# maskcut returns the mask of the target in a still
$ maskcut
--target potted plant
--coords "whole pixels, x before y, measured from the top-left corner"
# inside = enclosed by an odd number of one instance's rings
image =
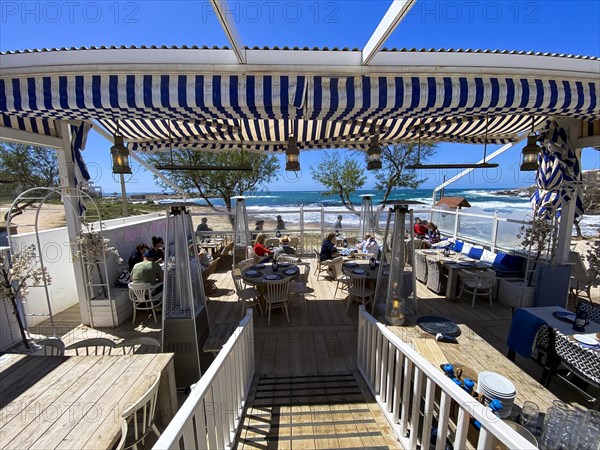
[[[12,254],[12,256],[5,256],[0,253],[0,297],[10,303],[12,311],[15,316],[21,336],[25,348],[30,349],[23,322],[19,313],[18,302],[25,302],[28,294],[28,286],[37,286],[43,283],[51,284],[51,279],[45,267],[42,269],[38,262],[35,245],[31,245],[19,251]]]
[[[97,231],[93,229],[93,226],[88,226],[84,224],[88,230],[77,235],[73,240],[75,250],[73,260],[81,260],[85,266],[88,279],[87,285],[91,286],[95,268],[99,279],[99,283],[102,287],[101,293],[106,300],[109,294],[106,290],[103,272],[104,272],[101,267],[100,262],[106,262],[106,256],[112,256],[117,264],[121,264],[122,260],[117,249],[110,245],[110,240],[104,237]]]

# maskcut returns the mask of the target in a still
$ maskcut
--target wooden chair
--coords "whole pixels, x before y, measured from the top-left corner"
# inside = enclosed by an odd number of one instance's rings
[[[571,265],[570,293],[578,297],[580,292],[585,292],[590,300],[591,298],[591,287],[595,277],[591,276],[585,266],[579,253],[571,251],[569,254],[569,261]]]
[[[63,356],[65,352],[65,344],[61,339],[57,338],[47,338],[36,342],[36,344],[43,347],[43,352],[44,356]]]
[[[290,235],[289,238],[290,240],[289,245],[295,249],[299,246],[300,238],[296,235]]]
[[[238,301],[242,305],[241,312],[241,316],[240,320],[242,320],[247,306],[254,305],[258,305],[260,312],[264,315],[262,307],[259,300],[260,296],[260,292],[256,288],[252,287],[244,287],[243,280],[240,276],[236,276],[232,274],[232,277]]]
[[[264,297],[268,310],[268,321],[267,325],[270,326],[271,312],[273,308],[279,308],[284,309],[288,323],[289,323],[289,316],[287,304],[289,299],[290,283],[290,278],[285,278],[280,280],[267,280],[266,287],[266,293]]]
[[[291,282],[290,287],[290,295],[297,295],[301,296],[304,303],[305,310],[308,310],[306,295],[308,291],[308,277],[310,269],[307,264],[303,264],[299,266],[300,274],[296,280]]]
[[[210,280],[209,277],[214,274],[219,263],[220,257],[212,260],[208,267],[202,273],[202,278],[205,294],[211,290],[214,284],[214,280]]]
[[[348,278],[348,293],[349,291],[347,306],[346,310],[347,312],[351,302],[355,300],[359,303],[365,305],[371,302],[372,306],[372,312],[374,309],[374,301],[373,303],[374,290],[366,287],[366,278],[363,274],[362,276],[351,274]]]
[[[317,274],[317,282],[319,279],[320,274],[321,276],[321,272],[324,272],[329,273],[329,268],[332,266],[333,262],[332,260],[321,261],[320,258],[320,252],[316,248],[312,248],[315,254],[316,262],[316,267],[315,274]]]
[[[157,323],[156,308],[162,305],[162,299],[163,295],[162,290],[158,293],[156,289],[161,287],[163,283],[152,284],[150,283],[132,283],[134,282],[128,284],[129,292],[129,297],[133,304],[133,316],[132,323],[135,323],[136,313],[137,310],[144,311],[151,311],[155,321]]]
[[[123,354],[146,354],[161,353],[161,343],[157,339],[150,337],[145,337],[141,336],[143,337],[138,337],[127,339],[123,342],[117,345],[117,348],[121,348],[123,350]]]
[[[218,256],[218,259],[219,257],[222,265],[228,257],[230,256],[231,250],[232,252],[234,246],[234,242],[230,242],[230,243],[226,245]]]
[[[355,247],[358,243],[358,238],[356,237],[346,237],[345,240],[349,248],[350,247]]]
[[[264,246],[267,248],[271,247],[269,246],[278,247],[280,243],[280,242],[279,238],[273,237],[271,238],[266,238]]]
[[[72,344],[66,347],[65,350],[75,350],[76,356],[84,355],[88,356],[93,355],[95,356],[100,355],[111,355],[112,349],[116,347],[116,343],[110,339],[104,338],[90,338]]]
[[[247,246],[246,253],[246,258],[248,259],[252,259],[254,260],[254,264],[258,263],[260,258],[259,257],[254,251],[252,246]]]
[[[137,403],[125,411],[122,415],[122,433],[121,440],[117,446],[117,448],[138,450],[138,448],[144,449],[144,440],[152,431],[158,438],[161,435],[155,423],[156,407],[160,377],[158,374],[152,385],[144,394]]]
[[[344,257],[340,256],[333,259],[333,266],[336,284],[336,289],[334,293],[334,298],[337,294],[337,292],[341,284],[341,290],[348,290],[348,285],[349,281],[348,276],[343,273],[343,258]]]
[[[465,290],[468,293],[472,294],[472,307],[474,307],[476,298],[478,296],[487,295],[489,299],[490,307],[493,307],[492,300],[492,295],[496,280],[495,271],[491,270],[477,271],[470,271],[462,269],[458,272],[459,279],[461,282],[461,288],[459,294],[460,298]]]

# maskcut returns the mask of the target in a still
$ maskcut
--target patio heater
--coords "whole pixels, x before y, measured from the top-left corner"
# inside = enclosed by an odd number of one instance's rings
[[[170,207],[165,235],[165,242],[174,242],[165,248],[162,339],[163,351],[175,353],[174,362],[177,388],[186,388],[198,381],[212,361],[211,355],[203,353],[203,347],[210,333],[208,315],[199,261],[194,247],[189,251],[189,242],[193,243],[194,231],[190,213],[185,206],[178,205]]]
[[[408,253],[411,257],[407,258],[407,248],[414,248],[413,219],[413,210],[409,208],[408,204],[420,204],[420,202],[404,201],[400,203],[392,202],[388,210],[388,216],[385,230],[382,255],[378,275],[375,294],[375,300],[378,312],[385,315],[386,322],[392,325],[404,325],[406,313],[417,314],[416,293],[416,283],[413,268],[414,251]],[[412,300],[412,309],[406,304]],[[409,220],[407,225],[407,215]]]
[[[248,218],[245,201],[245,197],[242,196],[234,197],[235,201],[236,199],[234,230],[234,241],[233,264],[234,267],[239,262],[246,259],[246,249],[251,243],[249,229]]]
[[[360,218],[359,219],[359,224],[358,235],[359,239],[362,239],[366,233],[374,235],[374,218],[372,200],[373,195],[368,194],[364,194],[366,195],[361,195],[362,201]]]

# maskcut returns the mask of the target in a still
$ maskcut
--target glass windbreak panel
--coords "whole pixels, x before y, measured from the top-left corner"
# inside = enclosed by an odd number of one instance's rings
[[[455,222],[456,214],[454,211],[442,212],[434,211],[431,216],[431,221],[438,226],[438,230],[445,235],[453,235],[454,231]]]
[[[496,246],[500,247],[504,249],[521,249],[520,242],[524,239],[518,236],[521,232],[523,225],[522,223],[507,222],[503,221],[499,221],[498,226],[496,242]]]
[[[467,240],[487,243],[491,243],[492,239],[493,217],[482,217],[460,216],[458,231],[458,236],[459,236]]]

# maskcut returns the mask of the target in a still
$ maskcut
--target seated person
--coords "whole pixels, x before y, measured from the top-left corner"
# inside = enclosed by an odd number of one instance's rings
[[[165,256],[164,249],[164,241],[162,237],[153,236],[152,239],[152,245],[155,252],[155,262],[161,262],[163,261]]]
[[[363,242],[359,243],[356,247],[363,253],[367,253],[372,254],[372,257],[377,258],[379,250],[379,247],[374,236],[372,236],[368,233],[367,233]]]
[[[289,237],[286,235],[281,238],[280,239],[280,246],[276,248],[273,252],[273,260],[277,260],[280,255],[286,254],[291,255],[295,255],[296,253],[294,248],[289,245],[290,241]]]
[[[336,241],[336,236],[333,232],[328,234],[326,238],[323,240],[319,257],[320,261],[324,261],[331,260],[337,255],[338,251],[335,245]]]
[[[143,255],[145,251],[149,248],[145,243],[140,243],[132,253],[129,258],[128,261],[128,269],[131,274],[132,271],[134,266],[138,263],[143,261]]]
[[[253,248],[256,255],[260,258],[262,258],[261,262],[268,261],[273,254],[273,252],[267,248],[265,246],[266,235],[263,233],[259,233],[256,238],[255,243]]]
[[[416,218],[415,221],[414,227],[414,231],[415,237],[423,237],[427,235],[428,234],[428,230],[426,226],[425,226],[420,218]]]
[[[162,282],[164,277],[163,271],[159,264],[155,262],[156,252],[152,249],[147,249],[143,255],[143,261],[135,265],[131,273],[131,279],[133,283],[149,283],[154,285],[158,282]],[[162,291],[162,285],[152,293],[154,294]]]
[[[440,242],[441,238],[441,235],[439,231],[437,226],[432,222],[431,221],[428,225],[428,235],[427,240],[429,244],[434,244]]]
[[[207,222],[207,217],[206,219],[205,217],[201,219],[201,223],[198,226],[196,230],[197,232],[212,231],[214,231],[212,229],[208,227]],[[204,239],[209,238],[209,236],[207,235],[202,235],[201,238]]]
[[[264,226],[264,220],[260,219],[256,221],[255,231],[262,231]],[[258,233],[254,234],[252,234],[252,239],[255,240],[257,239]]]

